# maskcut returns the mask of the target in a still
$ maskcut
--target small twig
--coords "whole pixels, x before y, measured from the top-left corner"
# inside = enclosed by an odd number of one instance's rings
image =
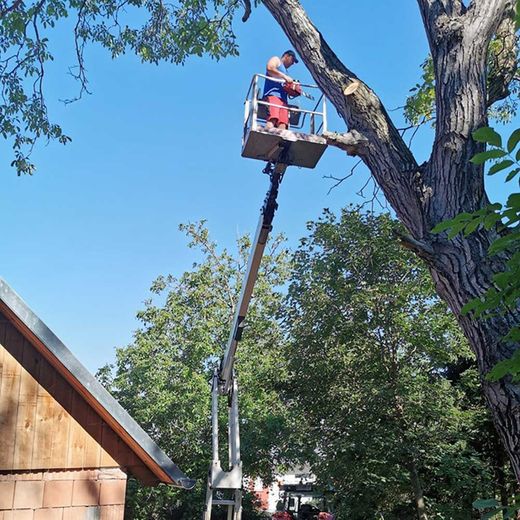
[[[354,173],[354,171],[357,167],[362,161],[360,159],[351,169],[349,173],[345,176],[340,178],[330,175],[325,176],[322,178],[328,178],[337,181],[334,185],[330,187],[327,193],[327,195],[329,195],[333,189],[340,185],[342,182],[351,177]]]
[[[364,191],[369,184],[372,179],[372,176],[370,175],[365,183],[361,189],[357,192],[355,193],[359,196],[365,198]]]
[[[425,123],[426,119],[427,118],[423,118],[423,121],[418,125],[417,126],[413,132],[409,140],[408,145],[409,149],[411,146],[412,142],[420,127],[421,126]]]

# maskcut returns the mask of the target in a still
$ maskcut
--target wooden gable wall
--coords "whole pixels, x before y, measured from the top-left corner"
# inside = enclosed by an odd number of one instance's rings
[[[119,467],[129,471],[145,483],[154,483],[158,480],[145,465],[99,416],[90,406],[40,353],[30,341],[0,311],[0,472],[29,470]]]

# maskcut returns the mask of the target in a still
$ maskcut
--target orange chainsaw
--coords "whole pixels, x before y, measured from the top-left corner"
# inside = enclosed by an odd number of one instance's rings
[[[291,99],[300,96],[300,95],[314,101],[314,97],[303,91],[301,84],[297,81],[293,81],[291,82],[286,82],[282,85],[284,90],[288,95]]]

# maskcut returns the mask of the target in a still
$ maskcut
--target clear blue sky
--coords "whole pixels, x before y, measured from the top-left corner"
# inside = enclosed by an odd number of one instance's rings
[[[87,53],[88,76],[93,94],[67,107],[58,100],[74,96],[77,87],[66,73],[73,60],[73,43],[69,25],[60,27],[52,44],[56,59],[46,76],[50,117],[60,123],[74,141],[65,147],[54,143],[39,146],[33,156],[39,169],[35,176],[18,178],[9,167],[8,148],[1,144],[0,190],[3,195],[1,208],[4,231],[0,274],[91,371],[114,359],[114,347],[128,344],[137,325],[134,315],[148,296],[149,285],[160,274],[180,275],[196,260],[177,224],[206,219],[213,236],[221,247],[232,247],[237,234],[254,232],[268,181],[260,172],[264,164],[240,157],[243,100],[253,72],[264,70],[266,59],[290,47],[282,31],[263,7],[257,8],[246,25],[236,21],[241,57],[215,62],[205,58],[192,58],[182,67],[168,64],[143,66],[134,55],[112,61],[104,50],[92,46]],[[414,0],[369,0],[365,2],[322,0],[302,2],[313,20],[340,58],[378,93],[389,110],[403,105],[409,88],[418,81],[427,46],[418,9]],[[325,175],[343,176],[356,162],[337,149],[329,149],[315,170],[289,169],[282,186],[274,230],[285,233],[293,246],[305,233],[306,221],[318,218],[324,206],[336,210],[347,204],[364,202],[356,193],[368,176],[360,167],[355,176],[328,194],[331,183]],[[419,162],[428,158],[431,132],[424,129],[416,138],[413,145]],[[501,180],[489,188],[492,199],[504,200],[505,192]],[[301,62],[290,73],[301,81],[311,81]],[[331,130],[344,130],[344,126],[332,111]],[[395,112],[396,123],[401,124],[400,110]]]

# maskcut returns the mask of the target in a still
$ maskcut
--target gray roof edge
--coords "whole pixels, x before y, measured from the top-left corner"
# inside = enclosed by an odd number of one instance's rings
[[[0,276],[0,299],[24,324],[63,365],[66,369],[87,391],[117,422],[129,435],[174,482],[178,486],[185,489],[190,489],[195,485],[195,481],[187,477],[169,458],[129,414],[97,380],[76,358],[57,336],[43,323],[16,292]]]

